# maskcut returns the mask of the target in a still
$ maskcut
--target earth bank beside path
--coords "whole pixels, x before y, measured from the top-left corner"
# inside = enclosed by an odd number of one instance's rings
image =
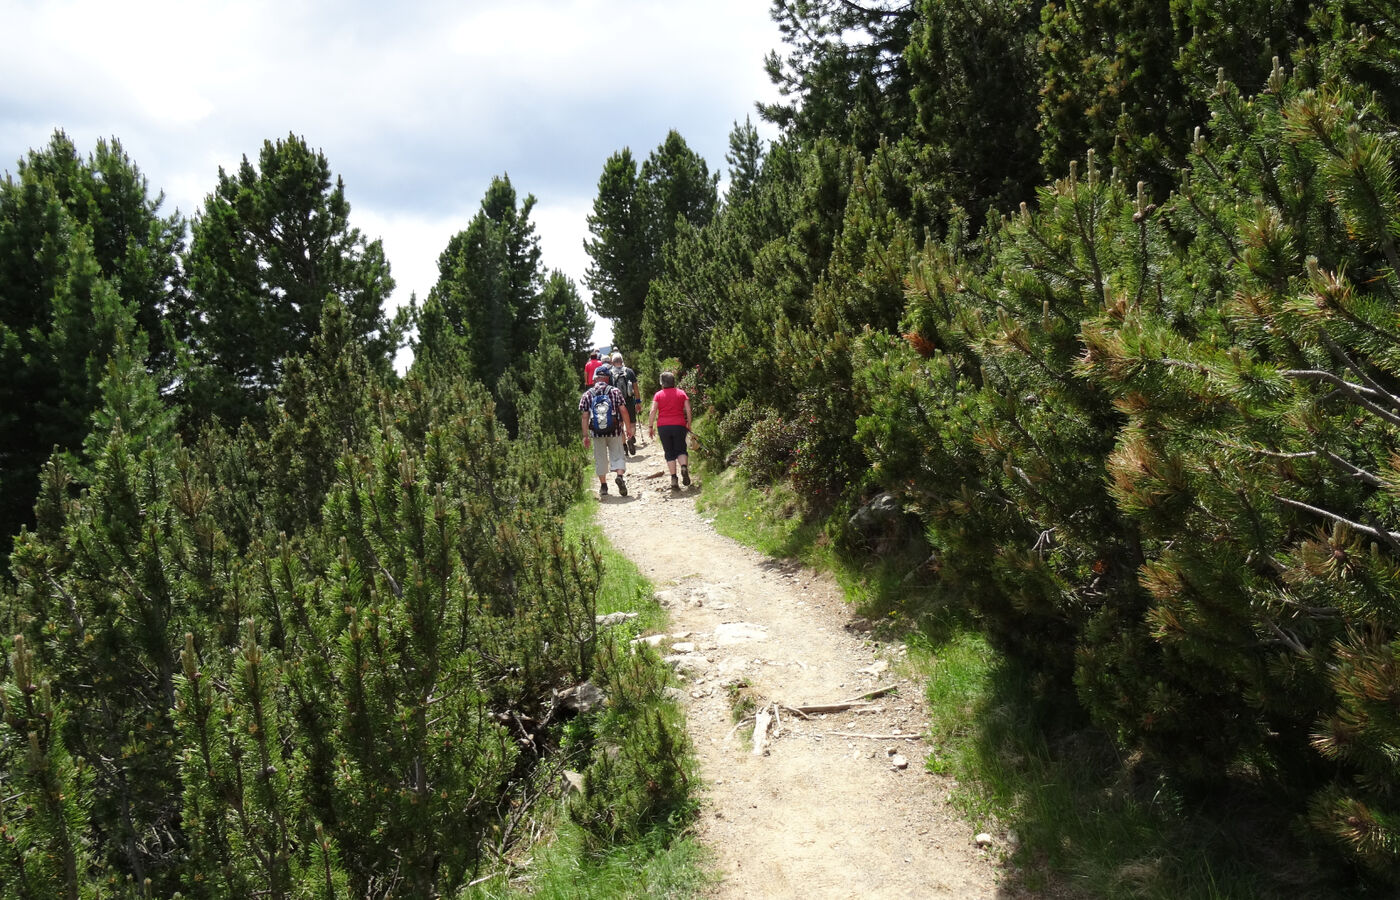
[[[628,497],[620,497],[609,478],[610,494],[601,500],[597,519],[611,542],[653,582],[672,622],[659,647],[682,679],[688,730],[697,754],[703,783],[699,839],[714,852],[724,878],[712,895],[723,898],[1001,898],[997,848],[978,848],[972,828],[946,803],[952,782],[924,771],[926,718],[921,686],[901,675],[901,647],[879,644],[858,628],[836,585],[810,570],[770,559],[717,534],[694,510],[694,491],[671,492],[659,444],[653,441],[628,460]],[[731,712],[730,685],[742,685],[757,707],[775,716],[763,753],[753,753],[753,722],[736,727]],[[896,688],[860,708],[801,716],[790,709],[835,704],[892,684]]]

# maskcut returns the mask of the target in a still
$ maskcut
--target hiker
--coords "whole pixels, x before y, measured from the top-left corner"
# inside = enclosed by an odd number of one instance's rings
[[[654,436],[659,431],[667,467],[670,474],[672,491],[681,489],[677,479],[677,463],[679,462],[681,483],[688,486],[691,482],[688,468],[687,437],[692,421],[692,414],[690,400],[684,390],[677,388],[675,375],[671,372],[661,372],[660,379],[662,389],[655,394],[651,403],[649,434]]]
[[[592,373],[593,385],[583,392],[578,405],[581,415],[581,424],[584,448],[593,448],[596,475],[600,481],[599,492],[600,499],[608,494],[607,475],[609,470],[616,473],[615,483],[620,495],[627,496],[628,492],[625,477],[626,459],[623,446],[624,436],[634,434],[635,428],[621,392],[611,384],[612,372],[608,364],[600,364]]]
[[[600,353],[596,348],[590,352],[590,358],[586,363],[584,369],[584,384],[585,388],[590,388],[593,384],[593,377],[597,368],[603,364],[600,358]]]
[[[632,422],[636,423],[638,408],[640,403],[639,388],[637,384],[637,373],[625,365],[623,355],[619,352],[614,352],[611,357],[610,364],[613,374],[612,384],[622,392]],[[625,443],[627,455],[636,455],[635,428]]]

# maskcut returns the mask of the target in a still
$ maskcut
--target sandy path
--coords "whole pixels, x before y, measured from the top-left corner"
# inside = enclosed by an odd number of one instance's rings
[[[697,752],[704,786],[699,838],[715,852],[724,877],[713,896],[725,898],[997,898],[997,863],[975,845],[972,830],[945,802],[950,783],[922,769],[928,746],[916,737],[927,726],[920,688],[899,674],[900,647],[878,644],[851,626],[853,617],[834,584],[808,570],[768,559],[716,533],[694,510],[694,493],[670,491],[658,442],[629,460],[629,497],[619,497],[610,479],[610,495],[601,502],[598,519],[612,543],[652,580],[672,620],[662,647],[683,678],[689,731]],[[835,713],[804,720],[784,712],[763,756],[752,754],[752,725],[735,732],[726,684],[746,678],[760,706],[773,702],[791,707],[834,703],[893,682],[900,690],[874,701],[872,711]]]

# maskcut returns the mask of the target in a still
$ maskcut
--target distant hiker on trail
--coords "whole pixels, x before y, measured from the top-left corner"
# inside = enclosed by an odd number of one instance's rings
[[[621,352],[613,352],[610,363],[613,374],[612,384],[622,392],[632,422],[636,423],[638,409],[640,402],[640,391],[637,381],[637,373],[625,365]],[[625,444],[628,455],[636,455],[635,428]]]
[[[599,351],[595,349],[590,353],[590,357],[584,368],[584,383],[586,389],[593,385],[593,377],[597,368],[603,364],[601,360]]]
[[[691,482],[688,468],[687,437],[692,421],[691,402],[684,390],[677,388],[675,375],[669,371],[660,374],[662,389],[655,394],[651,403],[649,433],[654,435],[659,431],[667,467],[670,474],[672,490],[680,490],[676,472],[679,461],[681,483],[688,486]]]
[[[581,415],[581,424],[584,448],[592,445],[596,473],[600,483],[599,498],[608,495],[607,474],[609,470],[616,473],[615,483],[620,495],[627,496],[628,492],[625,477],[626,458],[623,445],[624,435],[634,435],[635,428],[621,392],[611,384],[612,372],[608,364],[600,364],[592,373],[593,385],[583,392],[578,405]]]

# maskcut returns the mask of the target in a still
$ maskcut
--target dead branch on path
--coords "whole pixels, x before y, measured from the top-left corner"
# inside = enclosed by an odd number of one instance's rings
[[[898,685],[894,683],[873,689],[842,702],[857,702],[865,700],[873,700],[890,693],[898,689]]]
[[[920,735],[914,734],[876,734],[834,731],[826,733],[829,736],[835,736],[853,738],[860,738],[874,740],[903,740],[916,741],[922,739]]]
[[[796,707],[782,705],[781,709],[805,718],[809,718],[814,715],[842,712],[854,709],[865,709],[870,708],[870,701],[885,695],[897,689],[898,684],[892,684],[873,689],[848,700],[827,704],[813,704]]]

